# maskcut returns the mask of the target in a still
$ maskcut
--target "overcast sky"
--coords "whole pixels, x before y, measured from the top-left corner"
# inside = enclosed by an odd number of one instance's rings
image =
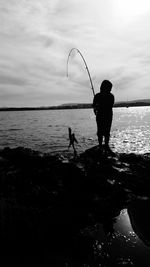
[[[103,79],[110,79],[114,85],[112,91],[115,95],[116,101],[145,98],[150,98],[150,0],[31,0],[0,0],[0,106],[45,106],[76,102],[91,102],[93,97],[89,80],[83,61],[79,54],[75,52],[71,54],[69,62],[69,77],[67,78],[66,71],[68,54],[71,48],[75,47],[79,49],[85,58],[91,74],[95,90],[95,92],[99,92],[99,86]]]

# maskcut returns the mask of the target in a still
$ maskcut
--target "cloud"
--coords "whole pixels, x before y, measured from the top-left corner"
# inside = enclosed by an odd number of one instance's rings
[[[24,0],[20,1],[16,0],[0,0],[0,40],[1,44],[0,57],[0,105],[12,105],[47,105],[70,102],[88,102],[92,101],[91,86],[81,57],[76,53],[71,56],[69,64],[69,80],[66,76],[67,58],[69,52],[72,47],[77,47],[82,53],[86,60],[92,77],[96,92],[99,91],[99,86],[102,80],[107,78],[112,80],[114,87],[114,91],[118,100],[124,99],[127,94],[132,98],[150,98],[150,93],[147,88],[150,82],[149,73],[150,69],[149,65],[150,59],[149,45],[150,37],[148,26],[150,22],[149,13],[149,9],[144,13],[133,16],[130,12],[130,20],[127,20],[123,13],[119,15],[116,6],[116,0],[66,0],[62,1],[58,0],[32,0],[28,1]],[[138,12],[140,12],[140,0],[138,0]]]
[[[0,74],[0,84],[6,84],[11,85],[22,86],[27,85],[27,81],[24,79],[17,77],[13,77],[6,75],[4,75]]]

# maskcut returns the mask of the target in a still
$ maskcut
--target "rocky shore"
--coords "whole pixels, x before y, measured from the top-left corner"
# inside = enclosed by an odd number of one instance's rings
[[[113,226],[116,216],[118,216],[121,210],[127,207],[131,201],[140,200],[149,200],[150,196],[150,154],[145,154],[141,155],[131,154],[100,155],[97,147],[92,148],[79,155],[75,158],[68,158],[61,155],[39,154],[41,153],[25,148],[19,147],[14,149],[6,148],[0,151],[0,210],[1,214],[0,221],[0,236],[2,248],[1,255],[6,267],[13,263],[16,266],[62,266],[66,267],[95,266],[125,266],[115,262],[115,259],[107,258],[101,256],[97,259],[94,249],[96,241],[91,233],[90,229],[101,223],[103,227],[106,236],[113,234]]]

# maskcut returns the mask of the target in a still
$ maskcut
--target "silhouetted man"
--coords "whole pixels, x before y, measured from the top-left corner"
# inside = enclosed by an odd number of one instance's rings
[[[109,151],[110,150],[109,145],[110,132],[112,121],[113,112],[114,96],[111,92],[112,87],[112,83],[110,81],[106,80],[104,80],[101,85],[100,88],[100,93],[98,93],[94,96],[93,105],[94,112],[96,116],[97,128],[97,133],[100,151],[102,148],[103,136],[105,139],[105,151]]]

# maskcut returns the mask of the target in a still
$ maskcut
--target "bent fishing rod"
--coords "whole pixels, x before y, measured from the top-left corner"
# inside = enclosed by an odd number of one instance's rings
[[[73,50],[76,50],[80,55],[85,65],[89,78],[91,84],[91,88],[94,96],[95,96],[95,93],[93,84],[89,69],[88,68],[87,64],[82,54],[79,49],[75,48],[72,48],[69,53],[68,55],[67,62],[67,78],[68,76],[68,65],[70,56]]]

